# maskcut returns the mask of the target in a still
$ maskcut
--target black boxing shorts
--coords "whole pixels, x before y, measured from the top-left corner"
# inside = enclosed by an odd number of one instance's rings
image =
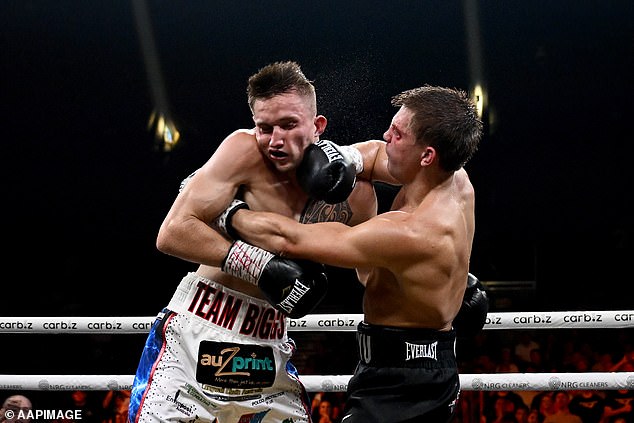
[[[359,346],[359,361],[354,374],[349,381],[344,415],[340,423],[380,423],[449,422],[454,414],[460,390],[459,376],[455,354],[456,331],[441,332],[428,329],[412,329],[378,326],[361,322],[358,327],[357,338]]]

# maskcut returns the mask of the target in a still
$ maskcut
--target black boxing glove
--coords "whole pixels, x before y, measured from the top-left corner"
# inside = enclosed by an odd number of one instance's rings
[[[489,307],[489,300],[483,284],[472,274],[468,272],[467,286],[459,312],[453,322],[454,329],[456,330],[458,336],[464,337],[475,336],[481,331],[485,324]]]
[[[356,182],[356,175],[363,171],[363,160],[361,154],[356,148],[349,146],[340,146],[331,141],[325,140],[319,140],[305,148],[303,159],[297,169],[297,176],[298,182],[302,188],[311,198],[331,204],[335,204],[344,201],[351,194]]]
[[[241,241],[234,241],[221,267],[224,272],[247,281],[259,287],[271,305],[289,317],[295,319],[300,318],[308,314],[322,301],[326,294],[328,282],[324,266],[317,263],[305,260],[292,260],[281,257],[262,249]]]

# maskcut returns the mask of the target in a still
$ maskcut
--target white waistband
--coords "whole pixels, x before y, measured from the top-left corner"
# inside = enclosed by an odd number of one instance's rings
[[[193,317],[200,323],[214,329],[224,331],[238,337],[252,340],[285,342],[287,338],[286,323],[286,316],[277,310],[264,300],[252,297],[238,291],[228,288],[221,284],[191,272],[182,279],[167,308],[180,314],[186,314]]]

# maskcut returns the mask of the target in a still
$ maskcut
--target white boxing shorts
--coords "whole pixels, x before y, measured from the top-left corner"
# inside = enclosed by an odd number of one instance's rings
[[[133,383],[129,412],[130,422],[141,422],[284,423],[311,422],[308,396],[290,359],[295,349],[294,343],[287,335],[285,316],[266,302],[246,295],[193,273],[184,277],[169,304],[157,317],[148,336]]]

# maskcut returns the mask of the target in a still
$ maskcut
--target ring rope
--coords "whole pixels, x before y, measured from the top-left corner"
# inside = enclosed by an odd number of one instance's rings
[[[593,372],[589,373],[514,373],[492,374],[460,374],[462,390],[487,391],[510,390],[520,391],[559,390],[601,390],[634,389],[634,372]],[[505,329],[592,328],[623,328],[634,327],[634,310],[615,311],[524,312],[518,313],[488,313],[484,330]],[[155,318],[151,317],[0,317],[0,333],[68,333],[79,334],[112,333],[127,334],[148,332]],[[126,390],[132,387],[134,375],[0,375],[0,389],[35,390]],[[363,318],[363,314],[319,314],[288,320],[289,331],[354,331]],[[341,392],[346,390],[351,375],[305,375],[299,377],[308,392]]]
[[[490,374],[460,374],[461,389],[465,391],[498,391],[502,390],[529,391],[604,390],[634,389],[634,372],[611,372],[565,373],[512,373]],[[0,390],[36,390],[40,391],[89,390],[95,391],[104,390],[128,390],[132,388],[134,375],[0,375]],[[300,380],[308,392],[344,392],[352,375],[302,375]]]
[[[562,329],[585,328],[625,328],[634,327],[634,310],[621,310],[619,311],[576,311],[554,312],[508,312],[488,313],[484,330],[518,329]],[[124,334],[147,333],[156,317],[141,316],[139,317],[0,317],[0,333],[41,333],[100,334]],[[288,331],[345,331],[354,332],[363,318],[363,314],[316,314],[297,319],[288,319]]]

